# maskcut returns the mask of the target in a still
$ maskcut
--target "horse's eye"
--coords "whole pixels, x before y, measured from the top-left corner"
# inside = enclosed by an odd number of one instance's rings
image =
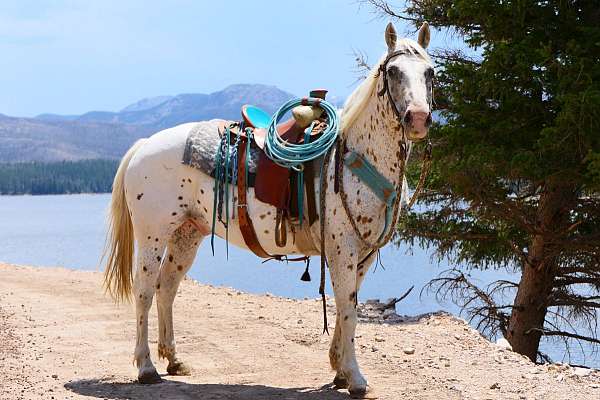
[[[397,66],[393,66],[393,65],[388,68],[388,73],[390,77],[397,80],[401,80],[403,75],[403,74]]]

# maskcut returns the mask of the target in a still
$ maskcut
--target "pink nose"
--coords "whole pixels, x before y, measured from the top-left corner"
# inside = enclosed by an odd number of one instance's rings
[[[428,129],[432,122],[431,113],[426,111],[418,110],[412,110],[409,108],[406,112],[404,118],[404,122],[407,127],[411,133],[413,132],[420,136],[427,134]]]

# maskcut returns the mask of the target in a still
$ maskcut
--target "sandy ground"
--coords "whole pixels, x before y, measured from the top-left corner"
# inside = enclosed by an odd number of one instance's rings
[[[207,286],[188,280],[184,281],[175,303],[175,327],[180,357],[195,369],[189,377],[165,377],[162,384],[146,386],[135,383],[136,371],[132,364],[135,327],[132,306],[116,306],[101,291],[99,273],[57,269],[0,265],[0,399],[306,399],[313,400],[348,399],[347,391],[333,389],[330,384],[334,374],[330,371],[327,353],[329,338],[321,333],[321,308],[318,300],[298,300],[246,294],[232,289]],[[463,321],[448,315],[431,315],[398,319],[394,322],[362,321],[357,330],[358,357],[364,373],[380,399],[600,399],[600,375],[558,365],[537,366],[520,356],[487,341]],[[165,373],[166,363],[156,356],[156,320],[153,306],[150,339],[155,362],[160,373]],[[329,316],[335,315],[331,306]]]

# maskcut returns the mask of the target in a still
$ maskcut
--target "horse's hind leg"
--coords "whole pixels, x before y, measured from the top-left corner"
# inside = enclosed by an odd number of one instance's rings
[[[172,306],[180,283],[192,264],[203,235],[197,228],[190,223],[186,223],[177,229],[173,234],[168,244],[165,259],[161,270],[157,287],[157,299],[159,334],[158,349],[159,357],[167,359],[169,363],[167,369],[169,375],[190,375],[191,369],[179,360],[176,353],[175,341],[173,329],[173,319]]]
[[[148,314],[151,306],[157,283],[162,257],[166,243],[166,238],[159,235],[154,235],[144,232],[145,234],[138,234],[138,251],[136,259],[136,270],[133,285],[133,290],[135,298],[136,312],[136,346],[134,354],[134,359],[135,363],[138,368],[138,379],[140,383],[159,383],[161,379],[156,370],[150,358],[150,350],[148,344]]]
[[[348,381],[342,372],[340,368],[341,359],[343,348],[342,344],[340,340],[341,334],[341,327],[340,323],[339,312],[336,312],[336,320],[334,334],[330,345],[329,354],[330,364],[333,370],[337,372],[334,378],[333,383],[337,388],[348,388]]]

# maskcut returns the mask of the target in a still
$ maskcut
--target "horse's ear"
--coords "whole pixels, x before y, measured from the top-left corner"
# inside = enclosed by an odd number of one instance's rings
[[[418,34],[418,42],[424,49],[428,47],[430,40],[430,33],[429,24],[426,22],[424,22],[421,27]]]
[[[386,43],[388,47],[388,51],[391,52],[395,51],[396,46],[397,36],[396,31],[392,23],[391,22],[386,26],[385,37]]]

